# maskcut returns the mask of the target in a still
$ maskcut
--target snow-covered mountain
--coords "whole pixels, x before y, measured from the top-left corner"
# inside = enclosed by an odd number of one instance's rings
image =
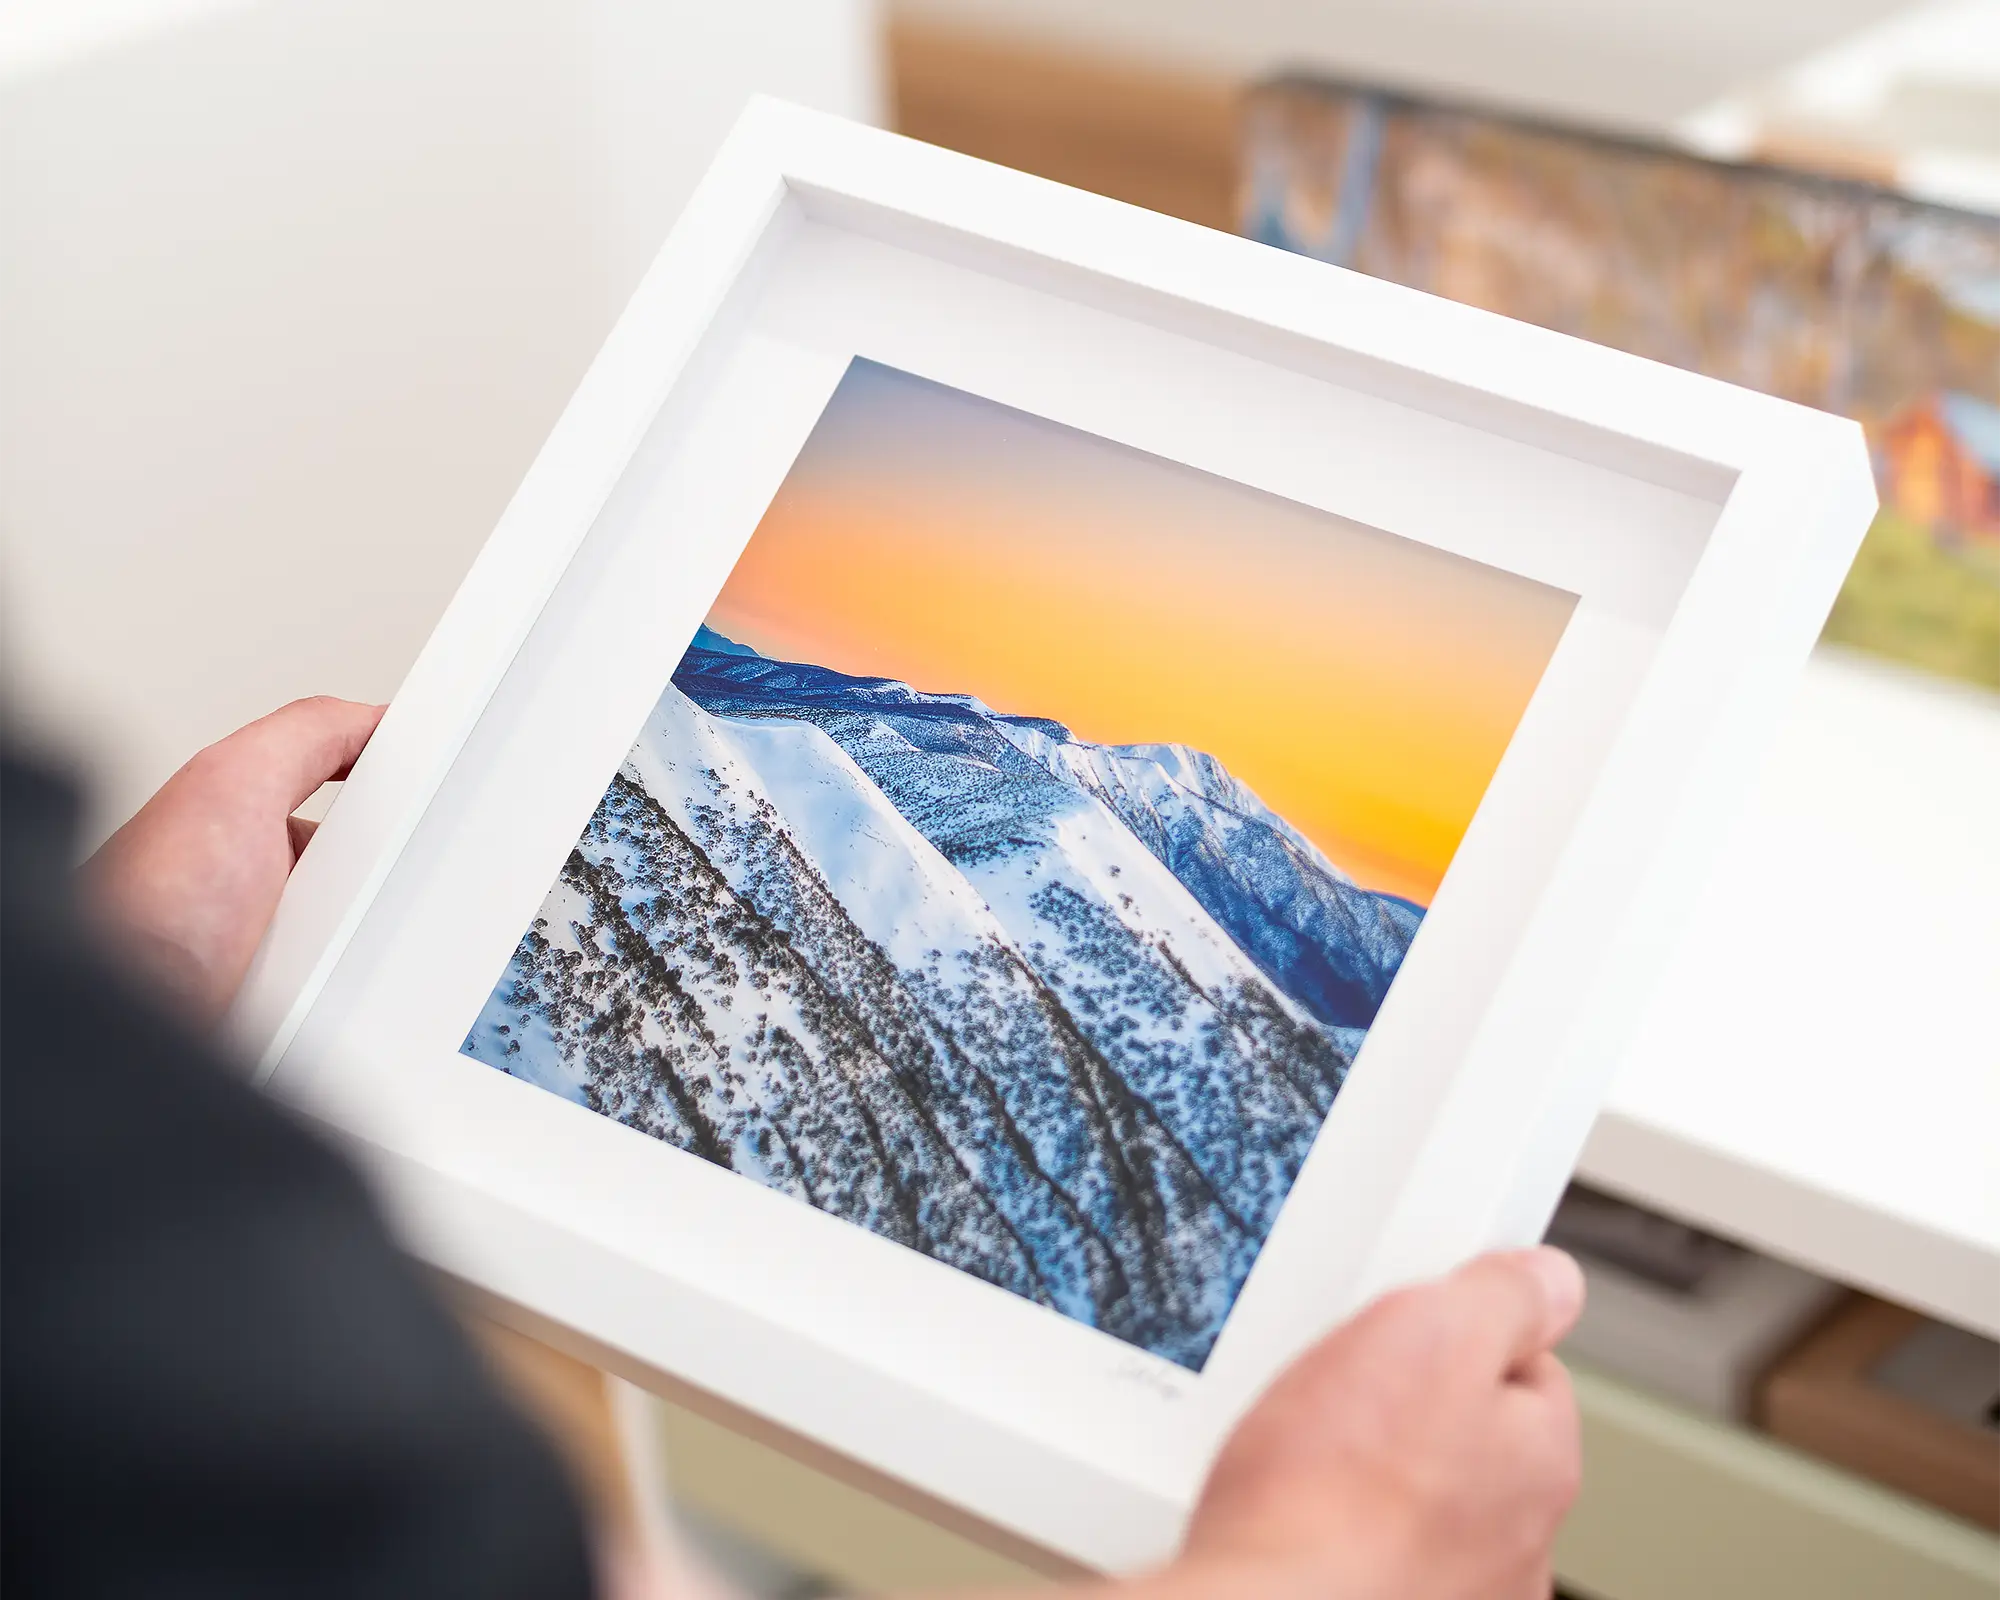
[[[1358,888],[1210,757],[1176,746],[1096,747],[1045,720],[997,715],[975,699],[767,659],[702,629],[466,1040],[466,1053],[1189,1367],[1201,1366],[1422,915],[1414,906]]]

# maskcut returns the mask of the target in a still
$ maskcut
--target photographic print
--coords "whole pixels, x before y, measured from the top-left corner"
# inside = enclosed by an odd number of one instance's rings
[[[463,1053],[672,1145],[1190,1369],[1201,1368],[1395,977],[1572,612],[1570,595],[857,357],[849,368],[472,1027]]]
[[[1861,421],[1870,440],[1882,506],[1828,621],[1825,636],[1990,688],[2000,688],[2000,218],[1921,203],[1869,185],[1741,166],[1338,85],[1286,81],[1252,96],[1246,153],[1244,230],[1265,242]]]

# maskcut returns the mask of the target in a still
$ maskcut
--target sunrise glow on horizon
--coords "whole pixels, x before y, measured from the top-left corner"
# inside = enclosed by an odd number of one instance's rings
[[[1053,718],[1081,738],[1109,744],[1176,742],[1209,752],[1361,883],[1428,906],[1572,612],[1574,596],[859,359],[852,365],[709,615],[712,627],[768,656],[905,681],[926,692],[969,692],[1002,713]]]

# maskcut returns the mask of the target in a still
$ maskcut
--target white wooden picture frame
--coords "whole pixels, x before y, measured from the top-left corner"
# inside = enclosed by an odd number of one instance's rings
[[[1306,1343],[1379,1291],[1541,1234],[1698,873],[1842,578],[1876,502],[1860,430],[1850,423],[862,127],[766,101],[745,114],[551,436],[296,871],[233,1019],[271,1086],[349,1138],[388,1189],[419,1253],[514,1318],[630,1375],[829,1451],[1008,1537],[1088,1566],[1127,1570],[1170,1553],[1214,1449],[1259,1390]],[[1381,534],[1453,554],[1576,597],[1567,621],[1390,991],[1205,1362],[1170,1361],[469,1059],[460,1046],[662,689],[856,357]]]

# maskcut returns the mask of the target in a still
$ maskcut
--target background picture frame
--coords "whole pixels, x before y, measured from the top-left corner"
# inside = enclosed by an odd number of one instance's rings
[[[1865,426],[1882,505],[1825,625],[1824,638],[1985,688],[2000,688],[2000,217],[1918,198],[1861,178],[1705,158],[1686,150],[1340,80],[1301,76],[1271,79],[1249,90],[1242,115],[1241,231],[1270,243],[1854,418]]]
[[[296,873],[236,1017],[272,1085],[354,1140],[398,1204],[416,1248],[511,1319],[631,1376],[766,1424],[938,1498],[991,1529],[1089,1566],[1128,1568],[1164,1555],[1227,1426],[1290,1354],[1374,1292],[1539,1233],[1573,1163],[1621,1038],[1873,507],[1865,454],[1852,424],[834,120],[764,102],[748,112],[554,433]],[[466,1057],[459,1047],[645,721],[858,357],[1341,521],[1573,594],[1576,605],[1468,825],[1428,913],[1215,1343],[1197,1373]]]
[[[2000,1391],[1994,1342],[1879,1299],[1857,1293],[1799,1342],[1764,1376],[1755,1399],[1759,1421],[1773,1436],[1986,1527],[2000,1531]]]

